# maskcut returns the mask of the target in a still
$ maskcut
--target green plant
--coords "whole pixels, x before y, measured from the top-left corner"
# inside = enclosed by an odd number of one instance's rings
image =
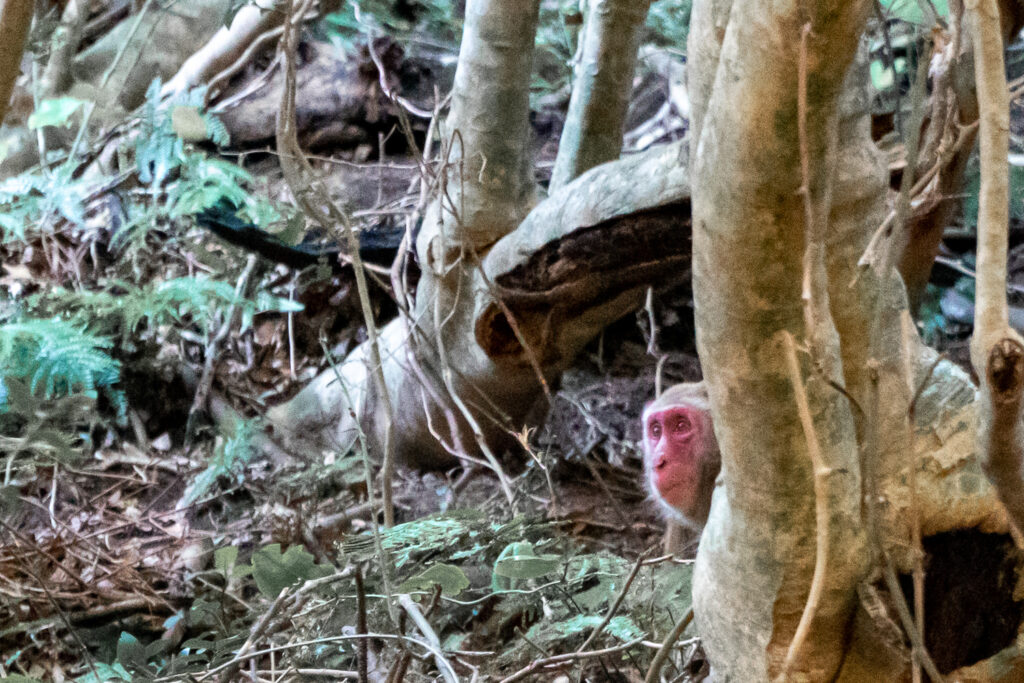
[[[99,389],[111,390],[111,396],[121,396],[113,387],[119,379],[120,364],[109,353],[113,343],[109,338],[91,333],[85,326],[54,317],[47,319],[32,318],[0,325],[0,367],[6,368],[5,375],[25,381],[32,394],[39,392],[45,398],[78,393],[95,398]]]
[[[240,296],[231,283],[203,277],[180,277],[139,287],[120,281],[112,282],[105,291],[75,291],[59,288],[31,297],[28,302],[29,310],[40,313],[60,311],[77,324],[98,327],[111,336],[119,337],[122,348],[131,347],[131,337],[140,331],[140,327],[145,320],[151,330],[169,324],[177,329],[195,325],[205,334],[211,332],[209,327],[229,305],[238,307],[241,314],[241,331],[250,328],[254,315],[264,312],[295,312],[303,310],[301,304],[259,290],[253,297]]]
[[[190,505],[208,493],[220,477],[226,477],[235,480],[239,478],[244,467],[255,454],[251,444],[256,428],[251,421],[239,421],[235,426],[234,433],[219,439],[214,449],[214,453],[207,466],[191,483],[186,490],[183,500],[183,504]]]
[[[457,17],[454,0],[346,0],[341,9],[326,16],[323,22],[323,27],[329,39],[348,53],[353,53],[358,43],[368,37],[386,35],[402,43],[409,41],[417,34],[427,37],[433,42],[440,42],[454,47],[461,32],[461,20]]]

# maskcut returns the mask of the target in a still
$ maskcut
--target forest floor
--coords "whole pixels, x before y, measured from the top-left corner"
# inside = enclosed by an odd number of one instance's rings
[[[328,671],[351,670],[356,646],[332,641],[366,614],[381,636],[362,657],[386,671],[401,665],[403,650],[386,646],[389,637],[407,626],[378,598],[383,591],[441,586],[450,601],[434,613],[440,592],[424,608],[445,648],[456,653],[461,672],[513,673],[540,657],[576,650],[625,586],[638,559],[659,556],[665,526],[643,486],[639,415],[656,386],[700,379],[688,284],[655,293],[651,306],[616,323],[591,344],[534,413],[538,427],[523,438],[523,447],[503,454],[502,465],[517,494],[514,513],[488,471],[423,472],[400,467],[393,486],[398,529],[378,543],[370,517],[379,510],[379,498],[369,499],[361,459],[352,453],[301,453],[278,459],[247,454],[222,417],[235,413],[251,418],[295,393],[305,380],[328,367],[320,343],[321,331],[341,355],[364,338],[350,269],[299,286],[300,314],[258,313],[245,335],[225,341],[211,391],[216,415],[188,439],[185,428],[195,392],[194,374],[202,367],[201,343],[164,343],[157,333],[126,348],[123,380],[129,419],[122,427],[95,426],[88,457],[40,468],[17,488],[18,511],[0,522],[11,539],[0,551],[0,666],[45,680],[92,674],[163,676],[162,681],[237,666],[256,667],[257,659],[232,659],[243,640],[283,648],[279,660],[264,654],[259,669],[292,666],[297,680],[334,680]],[[932,343],[966,368],[972,239],[969,230],[952,229],[945,261],[921,313],[921,328]],[[649,654],[657,644],[637,635],[637,625],[663,635],[688,605],[687,563],[663,557],[616,621],[605,628],[617,637],[607,648],[635,641]],[[681,120],[650,121],[666,101],[667,83],[654,77],[638,95],[632,130],[657,131],[634,136],[633,145],[652,144],[686,133]],[[146,273],[171,272],[200,252],[220,257],[236,248],[200,235],[162,242]],[[5,279],[32,282],[25,296],[61,283],[30,248],[5,253]],[[623,650],[579,661],[598,680],[637,680],[644,667]],[[536,112],[538,177],[544,180],[559,131],[562,104]],[[1024,229],[1014,226],[1010,267],[1016,303],[1024,325]],[[279,593],[294,577],[313,580],[337,575],[345,587],[336,594]],[[683,680],[699,676],[703,665],[696,644],[686,640],[674,664]],[[377,286],[373,302],[382,319],[395,313],[387,292]],[[271,159],[250,166],[273,188],[279,181]],[[449,599],[448,583],[468,579],[470,600]],[[353,589],[344,567],[357,567],[373,590]],[[426,570],[455,564],[460,572],[424,580]],[[1014,108],[1013,133],[1024,139],[1024,107]],[[110,272],[87,270],[84,286],[96,285]],[[286,289],[290,278],[280,269],[263,273]],[[403,666],[429,671],[430,659],[419,655]],[[548,586],[540,580],[557,564],[561,579]],[[682,557],[693,557],[697,538],[690,532]],[[516,571],[499,571],[510,557],[519,559]],[[530,574],[533,555],[548,571]],[[410,162],[397,156],[388,167]],[[350,161],[367,152],[347,152]]]

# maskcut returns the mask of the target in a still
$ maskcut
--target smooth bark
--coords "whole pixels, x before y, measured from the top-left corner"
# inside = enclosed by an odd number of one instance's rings
[[[581,50],[574,72],[574,82],[565,127],[562,134],[549,188],[552,192],[596,165],[618,158],[621,151],[625,119],[630,97],[641,33],[651,0],[590,0],[584,30],[580,34]]]

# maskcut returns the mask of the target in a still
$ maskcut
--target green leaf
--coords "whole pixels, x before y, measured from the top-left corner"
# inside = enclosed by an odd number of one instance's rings
[[[557,569],[561,562],[561,558],[556,555],[537,555],[532,544],[524,542],[510,543],[499,556],[494,565],[493,571],[496,575],[508,578],[520,580],[539,578]]]
[[[83,100],[68,96],[63,97],[43,99],[33,113],[29,116],[27,124],[30,129],[36,129],[48,126],[62,126],[66,127],[70,125],[70,117],[84,104]]]
[[[229,577],[236,564],[238,555],[238,548],[235,546],[227,546],[225,547],[217,548],[214,553],[214,565],[217,571]]]
[[[299,582],[328,575],[333,570],[329,567],[316,564],[313,556],[301,546],[291,546],[282,554],[280,544],[271,544],[257,551],[252,557],[253,576],[261,593],[271,599],[278,597],[282,590]]]
[[[145,670],[148,659],[145,646],[136,638],[132,635],[126,632],[122,632],[117,644],[117,661],[122,664],[129,670]]]
[[[408,593],[418,590],[430,590],[436,585],[440,586],[443,596],[456,596],[463,590],[469,587],[470,583],[464,572],[458,566],[442,563],[437,563],[424,571],[410,578],[399,587],[399,591]]]

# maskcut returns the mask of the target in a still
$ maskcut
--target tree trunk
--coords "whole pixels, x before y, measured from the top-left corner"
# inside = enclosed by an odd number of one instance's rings
[[[640,39],[650,0],[590,0],[584,29],[581,33],[578,61],[574,70],[574,81],[565,128],[561,137],[549,188],[554,191],[594,166],[618,158],[622,147],[624,128]]]
[[[7,111],[14,85],[20,72],[20,66],[24,45],[32,20],[34,4],[28,0],[1,0],[0,5],[0,123],[2,123]]]
[[[693,157],[694,286],[699,349],[724,465],[695,568],[694,599],[697,627],[720,680],[909,680],[909,658],[901,633],[888,643],[874,601],[879,576],[913,570],[915,527],[925,538],[958,529],[1006,533],[1006,519],[974,455],[973,388],[964,374],[944,362],[929,374],[930,356],[905,322],[906,296],[892,268],[899,255],[887,251],[876,268],[857,268],[857,261],[886,213],[886,173],[870,137],[865,65],[854,61],[869,2],[822,2],[784,7],[752,2],[713,0],[694,4],[689,59],[696,151]],[[795,387],[786,368],[786,337],[797,339],[803,376]],[[809,436],[795,397],[807,389]],[[809,442],[821,449],[822,469],[812,472]],[[827,568],[817,585],[811,602],[812,576],[818,563]],[[922,382],[929,386],[911,413],[911,399]],[[808,608],[807,629],[793,642]],[[964,613],[981,609],[977,604],[962,604]],[[944,672],[970,661],[952,660]],[[816,493],[814,476],[826,483]]]

